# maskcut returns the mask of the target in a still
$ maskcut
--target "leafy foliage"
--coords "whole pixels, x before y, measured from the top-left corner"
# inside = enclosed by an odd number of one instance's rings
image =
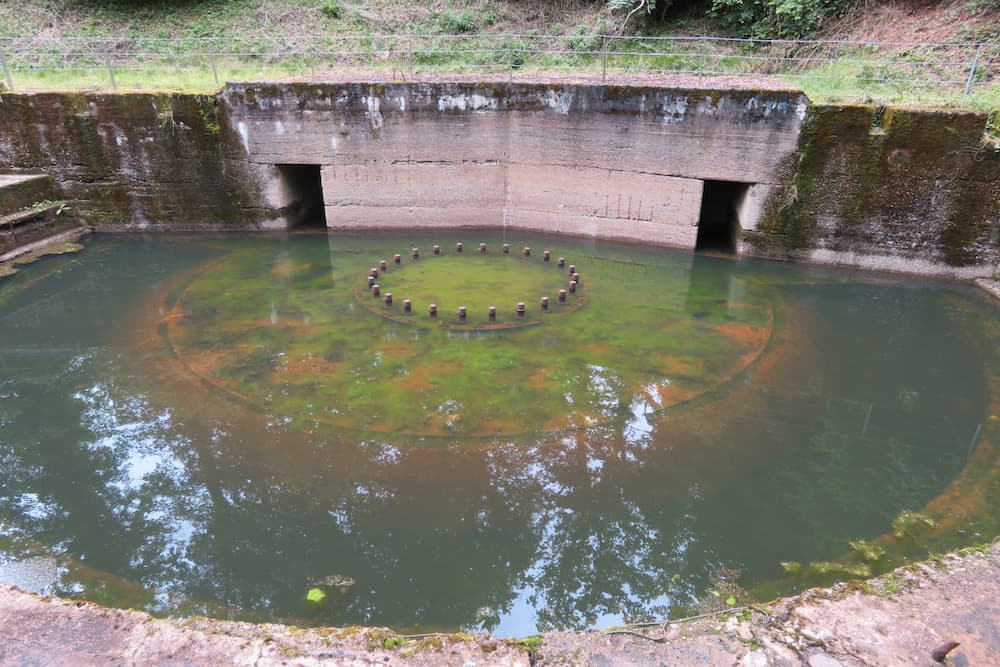
[[[337,0],[325,0],[325,1],[320,8],[321,13],[328,18],[334,19],[343,17],[345,13],[344,6]]]
[[[469,10],[465,10],[460,12],[454,12],[446,11],[439,14],[438,18],[443,32],[451,34],[466,33],[471,33],[476,31],[479,26],[479,17],[476,12]]]
[[[844,14],[855,6],[853,0],[712,0],[712,6],[708,13],[724,26],[746,36],[762,38],[775,37],[792,38],[805,36],[816,31],[826,19]]]
[[[818,30],[824,21],[830,18],[844,15],[856,7],[856,0],[710,0],[704,14],[715,20],[723,27],[733,32],[747,37],[762,38],[794,38],[806,36]],[[624,13],[632,12],[636,17],[643,16],[645,20],[664,20],[670,18],[671,10],[687,9],[698,11],[697,2],[681,0],[607,0],[610,9]]]

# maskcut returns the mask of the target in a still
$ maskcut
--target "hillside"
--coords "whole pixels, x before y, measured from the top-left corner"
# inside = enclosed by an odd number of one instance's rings
[[[711,0],[673,4],[668,11],[649,14],[641,9],[625,24],[628,11],[618,2],[605,3],[598,0],[511,1],[499,0],[421,0],[405,3],[388,0],[141,0],[5,0],[0,3],[0,38],[8,37],[135,36],[162,38],[199,38],[225,35],[246,37],[320,35],[353,33],[438,34],[488,33],[566,35],[581,35],[611,33],[739,35],[741,22],[712,8]],[[821,22],[818,30],[803,36],[831,39],[901,42],[932,42],[1000,41],[1000,3],[995,0],[946,0],[942,2],[863,2],[842,17],[832,16]],[[766,35],[751,26],[742,32],[763,38],[790,37],[775,30]]]
[[[817,98],[992,108],[1000,107],[1000,0],[946,0],[942,2],[843,2],[839,0],[788,0],[783,7],[841,7],[824,15],[807,34],[813,38],[851,43],[783,44],[689,39],[701,35],[776,38],[802,33],[806,20],[791,23],[773,8],[778,0],[653,0],[652,14],[641,4],[630,18],[629,1],[539,0],[420,0],[411,3],[371,0],[0,0],[0,51],[5,54],[11,73],[8,88],[214,88],[224,79],[317,75],[322,72],[364,69],[416,74],[445,71],[672,73],[690,75],[778,75]],[[861,45],[852,42],[897,43],[892,45]],[[939,46],[939,42],[985,44]]]

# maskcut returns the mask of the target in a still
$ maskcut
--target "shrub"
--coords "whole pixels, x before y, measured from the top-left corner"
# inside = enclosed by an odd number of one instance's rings
[[[328,18],[335,19],[341,18],[345,12],[344,6],[337,0],[325,0],[323,4],[321,5],[320,10],[323,15]]]
[[[442,31],[448,33],[466,33],[473,32],[477,29],[479,24],[476,13],[471,10],[465,10],[457,14],[449,11],[443,12],[437,16]]]

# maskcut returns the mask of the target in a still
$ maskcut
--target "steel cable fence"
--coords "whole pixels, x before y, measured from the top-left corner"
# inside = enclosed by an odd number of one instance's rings
[[[293,77],[325,79],[377,75],[397,80],[423,75],[454,74],[529,78],[547,74],[614,80],[628,76],[654,77],[737,78],[750,85],[797,85],[817,100],[895,104],[1000,107],[1000,45],[983,43],[887,43],[822,40],[759,40],[711,37],[668,37],[593,35],[469,34],[457,35],[375,34],[290,37],[192,38],[180,39],[133,37],[29,37],[0,39],[0,67],[7,90],[71,89],[124,90],[190,89],[211,90],[227,81],[272,80]]]

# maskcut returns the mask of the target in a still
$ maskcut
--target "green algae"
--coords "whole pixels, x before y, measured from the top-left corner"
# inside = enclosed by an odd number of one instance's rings
[[[785,593],[813,583],[863,577],[949,543],[968,544],[996,532],[996,409],[972,378],[999,376],[995,319],[973,291],[928,282],[861,284],[857,275],[751,262],[732,262],[548,237],[517,239],[533,246],[533,258],[493,256],[500,235],[441,234],[244,237],[180,242],[205,249],[189,257],[168,242],[96,238],[85,256],[31,267],[0,290],[5,325],[15,322],[25,339],[9,344],[16,351],[35,338],[57,356],[45,365],[8,355],[13,380],[0,404],[8,448],[3,512],[30,534],[72,550],[94,566],[156,589],[161,611],[313,623],[367,623],[426,630],[506,623],[519,615],[539,628],[584,627],[606,614],[661,618],[720,588],[706,576],[724,563],[739,567],[752,591],[774,576],[781,557],[807,564],[776,584]],[[411,275],[409,248],[420,246],[424,265],[431,242],[451,250],[456,240],[490,243],[490,256],[464,255],[474,285],[503,261],[525,266],[541,284],[565,275],[537,256],[546,245],[582,269],[587,306],[522,329],[492,332],[453,331],[427,321],[403,326],[359,306],[357,290],[373,263],[398,251],[407,263],[389,280]],[[914,539],[891,536],[891,520],[906,508],[931,516],[938,526]],[[360,584],[314,608],[303,599],[309,588],[340,582],[331,572],[349,573]],[[570,405],[561,389],[580,406],[579,423],[596,423],[569,433],[546,421]],[[26,319],[33,295],[60,323],[39,335]],[[111,289],[136,291],[128,309],[94,313]],[[93,253],[113,241],[133,250],[131,266]],[[136,463],[172,454],[149,472],[140,496]],[[487,437],[513,425],[547,431],[539,435]],[[421,406],[468,397],[427,418]],[[530,611],[517,610],[521,590],[538,598]],[[193,268],[162,283],[183,256]],[[81,298],[80,285],[100,286],[101,299]],[[408,430],[391,431],[395,419],[413,417]],[[86,348],[75,345],[93,329],[102,332]],[[46,269],[62,267],[49,280],[30,286]],[[442,262],[434,284],[452,274]],[[665,375],[672,385],[640,384]]]
[[[403,299],[410,299],[422,315],[430,304],[436,304],[440,313],[438,321],[455,321],[459,307],[467,307],[469,323],[488,326],[488,308],[496,306],[499,320],[515,323],[526,320],[535,321],[543,317],[540,304],[541,297],[548,297],[550,302],[549,315],[566,309],[558,303],[559,289],[569,290],[567,270],[558,268],[555,259],[545,264],[539,256],[527,257],[507,256],[483,255],[474,250],[470,253],[425,257],[397,267],[393,265],[377,279],[382,293],[393,293],[395,310],[401,310]],[[527,313],[522,319],[516,316],[515,307],[518,302],[526,303]],[[574,305],[585,291],[582,286],[578,293],[566,296]],[[429,324],[425,317],[416,321]]]
[[[930,517],[922,513],[907,510],[900,513],[892,522],[892,531],[894,536],[898,539],[909,538],[914,539],[923,535],[936,526],[936,522]]]
[[[999,153],[989,148],[990,115],[966,112],[925,111],[867,106],[837,106],[813,105],[803,123],[797,154],[780,167],[777,180],[785,185],[776,188],[765,205],[758,231],[745,236],[762,254],[785,257],[798,251],[817,249],[919,257],[958,267],[989,264],[996,254],[995,234],[990,235],[990,223],[1000,211]]]
[[[401,239],[394,245],[363,244],[369,252],[317,254],[294,248],[273,258],[248,251],[216,265],[195,279],[181,295],[168,322],[170,342],[189,368],[220,390],[304,422],[317,421],[360,430],[440,436],[461,435],[475,438],[579,428],[619,418],[620,408],[641,395],[656,411],[694,397],[743,370],[768,342],[771,308],[763,292],[737,305],[714,297],[700,300],[698,288],[686,294],[636,293],[621,276],[635,268],[624,262],[592,261],[569,248],[550,247],[552,261],[545,263],[538,248],[531,257],[472,252],[431,256],[426,242],[420,259],[410,259],[409,245]],[[537,323],[528,329],[485,331],[487,307],[497,306],[499,324]],[[575,263],[583,284],[564,306],[558,302],[559,289],[568,289],[568,266]],[[367,274],[383,258],[392,266],[378,277],[382,296],[374,298],[365,287]],[[443,330],[441,323],[458,324],[457,307],[468,307],[470,331]],[[412,329],[381,313],[401,317],[403,299],[413,300]],[[666,273],[646,279],[665,286],[677,278]],[[528,314],[519,319],[513,309],[516,303],[525,302]],[[430,303],[438,304],[439,316],[434,320],[426,313]],[[572,310],[585,294],[589,302],[584,309]],[[549,296],[549,311],[541,310],[540,296]],[[400,267],[390,264],[395,253],[405,257]],[[441,238],[440,246],[454,248],[452,240]],[[393,305],[383,304],[387,292],[393,293]],[[555,265],[565,255],[566,268]]]

